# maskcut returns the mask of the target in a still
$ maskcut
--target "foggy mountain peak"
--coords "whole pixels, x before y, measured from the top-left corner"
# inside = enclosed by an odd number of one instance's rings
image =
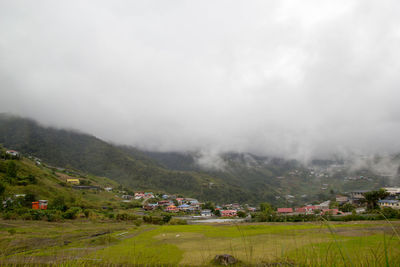
[[[161,151],[202,151],[209,156],[198,158],[201,164],[213,164],[218,167],[222,164],[218,157],[220,153],[231,151],[298,159],[306,161],[340,155],[392,153],[400,151],[398,137],[400,133],[399,78],[400,62],[399,3],[395,1],[378,2],[354,0],[343,3],[333,3],[325,1],[268,1],[219,1],[184,2],[96,1],[74,2],[32,1],[4,2],[0,3],[0,89],[0,111],[31,117],[47,125],[77,129],[116,143],[136,146],[143,149]]]

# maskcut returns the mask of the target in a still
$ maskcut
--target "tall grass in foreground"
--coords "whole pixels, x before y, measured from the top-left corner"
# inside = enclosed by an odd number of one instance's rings
[[[323,221],[319,224],[280,224],[254,225],[238,224],[231,226],[175,226],[149,227],[143,226],[137,231],[129,232],[137,235],[112,243],[113,238],[111,234],[95,239],[98,250],[93,251],[89,243],[85,243],[80,248],[81,254],[71,254],[68,247],[64,247],[65,250],[49,250],[41,256],[60,256],[57,263],[46,266],[165,266],[188,265],[203,266],[210,265],[216,254],[231,254],[240,261],[239,266],[400,266],[400,240],[397,229],[388,219],[381,231],[376,228],[377,224],[366,227],[357,227],[357,224],[334,224],[328,221]],[[30,257],[26,255],[23,262],[15,263],[10,262],[7,266],[44,266],[40,262],[44,259],[37,255]],[[64,241],[64,235],[63,230],[60,235],[60,247]]]

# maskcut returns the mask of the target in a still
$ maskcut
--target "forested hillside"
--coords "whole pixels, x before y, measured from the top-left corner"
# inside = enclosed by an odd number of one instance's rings
[[[195,197],[206,200],[223,201],[246,201],[254,198],[252,194],[235,185],[226,183],[219,179],[204,173],[167,170],[137,150],[133,153],[127,153],[118,147],[103,141],[93,136],[76,132],[44,127],[32,120],[2,114],[0,118],[0,143],[6,147],[14,149],[27,154],[33,155],[55,166],[64,167],[111,178],[136,190],[156,190]],[[210,187],[210,183],[215,186]]]
[[[100,176],[108,177],[136,190],[152,190],[195,197],[204,200],[210,200],[222,203],[238,201],[238,202],[259,203],[265,201],[278,205],[292,205],[333,198],[335,194],[357,189],[373,189],[385,185],[392,181],[368,169],[351,170],[337,162],[329,162],[315,161],[312,166],[305,166],[296,161],[265,157],[249,154],[227,153],[221,155],[222,168],[205,168],[199,164],[200,153],[174,153],[146,152],[130,147],[117,146],[103,141],[93,136],[81,133],[59,129],[44,127],[31,120],[2,114],[0,118],[0,143],[7,147],[38,157],[55,166],[78,170]]]

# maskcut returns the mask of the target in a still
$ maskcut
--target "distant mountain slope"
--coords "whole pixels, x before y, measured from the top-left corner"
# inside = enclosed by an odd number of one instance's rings
[[[51,128],[41,126],[32,120],[9,116],[2,114],[0,118],[0,141],[4,146],[34,155],[55,166],[71,168],[96,175],[108,177],[136,190],[153,190],[195,197],[204,200],[210,200],[222,203],[239,201],[256,204],[265,201],[281,206],[308,203],[319,200],[325,200],[334,197],[336,193],[345,192],[357,189],[372,189],[391,184],[397,183],[369,169],[353,169],[342,162],[328,161],[316,161],[310,166],[304,166],[297,161],[257,156],[246,153],[226,153],[218,157],[219,168],[204,168],[204,155],[200,153],[148,152],[125,146],[116,146],[89,135],[70,131]]]
[[[220,155],[220,164],[224,168],[210,169],[206,170],[200,166],[202,157],[201,153],[142,152],[167,168],[177,170],[201,170],[212,176],[235,184],[256,195],[258,199],[268,201],[277,205],[288,205],[302,203],[308,203],[319,200],[333,199],[336,194],[362,189],[373,189],[389,185],[398,185],[400,181],[398,173],[389,178],[378,171],[378,169],[396,169],[399,165],[399,157],[395,157],[383,159],[374,159],[364,162],[365,166],[358,168],[354,168],[354,163],[341,160],[314,160],[311,164],[306,166],[296,161],[258,156],[247,153],[227,153]],[[391,166],[386,168],[389,162]]]
[[[0,119],[0,143],[7,147],[36,156],[55,166],[71,168],[101,176],[105,176],[122,183],[135,189],[157,190],[196,197],[204,200],[225,201],[245,201],[254,198],[252,194],[233,184],[228,184],[219,179],[204,173],[167,170],[160,165],[137,150],[130,149],[130,154],[118,147],[86,134],[46,127],[41,126],[32,120],[1,114]],[[210,188],[210,184],[215,185]]]

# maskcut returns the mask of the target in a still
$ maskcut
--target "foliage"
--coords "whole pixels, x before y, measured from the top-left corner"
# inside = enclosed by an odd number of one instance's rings
[[[1,200],[6,188],[5,184],[0,181],[0,200]]]
[[[169,222],[169,224],[174,225],[187,225],[187,220],[175,218],[172,218]]]
[[[150,224],[162,225],[164,222],[162,218],[161,217],[147,216],[143,216],[143,221]]]
[[[272,206],[268,203],[260,203],[260,211],[264,213],[269,214],[273,213],[273,209]]]
[[[340,206],[339,205],[339,210],[343,212],[351,212],[356,209],[355,208],[351,203],[346,203],[344,204]]]
[[[367,210],[372,210],[379,209],[378,201],[387,197],[389,194],[386,190],[382,189],[379,189],[381,190],[372,191],[364,193],[364,196],[367,203]]]
[[[167,223],[171,220],[172,216],[173,215],[167,214],[165,215],[163,215],[162,219],[164,223]]]
[[[206,201],[202,206],[202,209],[208,209],[212,211],[212,213],[215,209],[215,205],[214,203],[210,201]]]
[[[246,213],[243,211],[238,211],[237,214],[237,216],[241,218],[245,218],[246,217]]]
[[[385,207],[382,209],[382,213],[385,217],[385,218],[389,219],[393,219],[395,218],[400,219],[400,210],[396,210],[389,207]]]
[[[122,221],[126,221],[131,220],[129,221],[138,220],[139,217],[136,215],[125,213],[120,213],[118,214],[117,214],[115,218],[116,218],[116,220]]]
[[[82,211],[81,210],[79,207],[73,207],[65,211],[62,215],[63,218],[66,219],[76,219],[78,214]]]
[[[11,160],[11,161],[8,162],[7,169],[6,173],[9,178],[16,178],[17,174],[17,167],[15,162]]]
[[[65,197],[61,195],[62,196],[57,196],[53,201],[49,203],[49,208],[52,209],[63,211],[66,211],[68,208],[67,203],[66,205]]]

